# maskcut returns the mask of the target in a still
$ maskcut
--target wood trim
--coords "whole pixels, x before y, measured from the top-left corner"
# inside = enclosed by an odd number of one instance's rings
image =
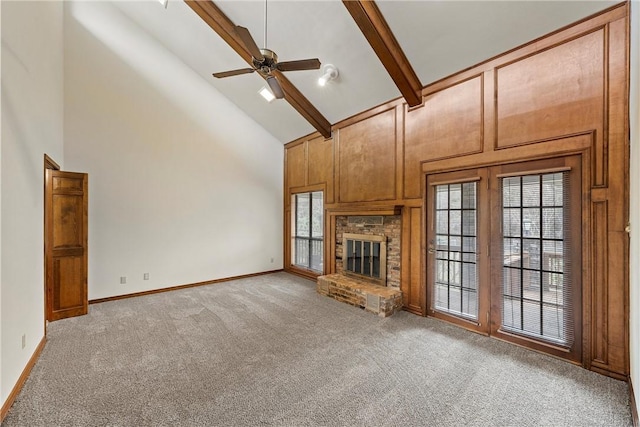
[[[46,336],[43,336],[41,340],[28,362],[15,385],[2,406],[0,413],[0,424],[2,423],[23,387],[45,346],[46,342]]]
[[[251,53],[247,50],[244,44],[235,32],[235,24],[210,0],[203,1],[189,0],[184,1],[208,25],[244,60],[250,65],[253,66]],[[285,94],[285,99],[299,113],[322,135],[326,138],[331,137],[331,124],[295,86],[281,72],[277,71],[274,74],[283,90]]]
[[[422,84],[416,74],[382,14],[374,1],[352,0],[342,0],[345,6],[380,60],[408,104],[412,107],[422,104]]]
[[[61,169],[57,162],[56,162],[50,157],[46,154],[44,154],[44,169],[48,169],[59,170]]]
[[[631,378],[632,377],[628,377],[627,381],[629,386],[629,403],[632,415],[633,425],[634,427],[638,427],[640,425],[639,423],[637,407],[633,385]]]
[[[48,305],[47,280],[47,253],[48,249],[47,238],[47,217],[43,212],[43,231],[44,235],[43,237],[44,241],[43,250],[44,251],[43,258],[43,269],[44,275],[43,279],[44,295],[44,326],[45,338],[47,331],[47,309]],[[61,169],[58,163],[45,153],[44,156],[43,183],[43,210],[47,203],[47,170],[59,170]]]
[[[226,278],[216,279],[188,284],[180,285],[164,288],[145,291],[97,299],[89,300],[89,304],[94,304],[119,300],[160,293],[195,287],[221,283],[236,280],[265,275],[285,271],[282,269],[277,269],[263,272],[234,276]]]

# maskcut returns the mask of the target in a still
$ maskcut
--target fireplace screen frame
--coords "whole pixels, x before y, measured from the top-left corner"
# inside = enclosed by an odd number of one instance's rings
[[[386,286],[387,272],[387,236],[358,234],[350,233],[343,233],[343,274],[354,277],[362,278],[382,286]],[[348,252],[350,247],[355,249],[360,248],[354,252],[361,255],[358,257],[354,256]],[[356,267],[359,263],[359,268],[350,268],[350,264]],[[376,270],[380,277],[374,275]],[[354,242],[349,245],[349,241]],[[376,263],[376,257],[379,262]],[[374,256],[377,251],[378,255]]]

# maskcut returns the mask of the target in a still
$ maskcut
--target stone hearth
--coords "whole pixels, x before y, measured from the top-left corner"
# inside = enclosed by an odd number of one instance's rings
[[[402,292],[398,289],[372,284],[364,280],[346,276],[341,274],[330,274],[332,275],[319,276],[317,280],[317,292],[343,302],[363,308],[367,311],[377,314],[381,317],[388,317],[397,311],[402,309]]]

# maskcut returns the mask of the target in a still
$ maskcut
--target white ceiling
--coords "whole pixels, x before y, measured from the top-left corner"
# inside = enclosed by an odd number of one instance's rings
[[[377,0],[379,7],[423,85],[428,84],[611,6],[616,1],[423,1]],[[340,74],[338,79],[323,87],[316,85],[320,70],[288,72],[287,77],[332,124],[400,96],[398,90],[340,0],[304,0],[294,1],[268,0],[268,47],[278,54],[280,62],[318,57],[323,64],[332,63],[338,67]],[[117,7],[283,143],[311,133],[316,130],[283,99],[268,104],[256,92],[266,84],[256,73],[215,80],[210,73],[248,67],[246,63],[206,24],[182,0],[170,0],[167,9],[155,1],[117,2]],[[264,1],[215,1],[216,5],[236,24],[247,27],[261,48],[264,40]]]

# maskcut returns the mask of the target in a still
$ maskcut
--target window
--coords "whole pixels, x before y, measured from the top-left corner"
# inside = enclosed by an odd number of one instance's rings
[[[581,273],[582,237],[581,156],[568,157],[510,164],[470,170],[434,174],[427,176],[427,294],[429,314],[486,334],[576,361],[581,360],[581,324]]]
[[[294,215],[293,238],[294,242],[293,246],[292,261],[295,266],[323,273],[323,230],[324,226],[323,215],[323,192],[318,192],[300,193],[293,196]]]

